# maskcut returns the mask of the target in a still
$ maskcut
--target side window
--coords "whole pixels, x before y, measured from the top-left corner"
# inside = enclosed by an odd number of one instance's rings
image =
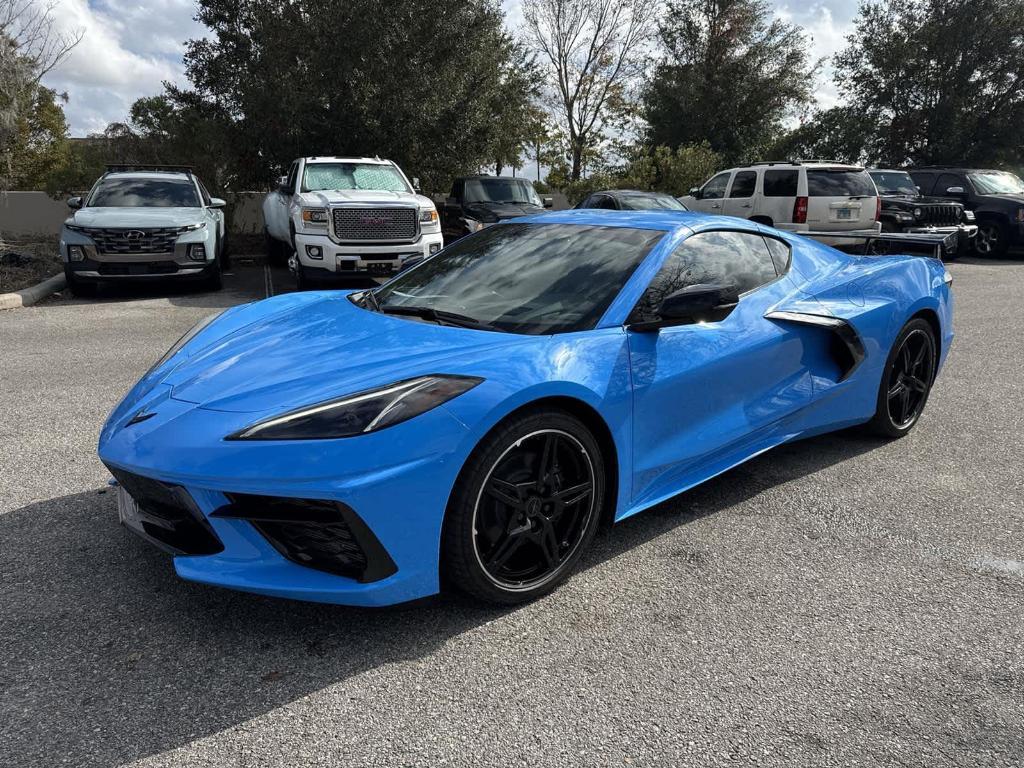
[[[720,199],[724,198],[729,178],[730,178],[730,172],[725,172],[714,177],[703,186],[701,193],[701,199]]]
[[[759,234],[728,231],[715,231],[695,234],[682,242],[667,259],[659,272],[653,279],[631,314],[631,319],[637,320],[654,317],[663,299],[673,293],[689,286],[708,283],[733,283],[740,293],[745,293],[777,278],[776,266],[763,238]]]
[[[602,195],[597,198],[596,208],[611,210],[617,210],[617,206],[613,198],[606,195]]]
[[[922,195],[928,195],[931,193],[931,189],[935,176],[934,174],[921,172],[912,172],[911,175],[915,183],[920,188]]]
[[[950,174],[946,173],[939,176],[935,188],[935,195],[940,196],[945,195],[948,188],[958,186],[966,188],[965,182],[963,178],[955,174]]]
[[[208,191],[203,183],[197,179],[196,180],[198,184],[202,199],[205,206],[209,206],[211,203],[211,197]]]
[[[464,180],[458,180],[454,182],[451,196],[458,201],[462,201],[464,193]]]
[[[743,171],[737,173],[734,178],[732,184],[729,194],[729,198],[749,198],[753,196],[755,191],[757,176],[756,171]]]
[[[294,193],[296,189],[296,177],[299,164],[298,161],[294,161],[291,165],[289,170],[287,182],[287,188],[290,193]]]
[[[788,271],[791,260],[791,249],[789,245],[780,240],[770,237],[764,237],[764,241],[768,249],[778,275],[783,275]]]
[[[797,197],[798,190],[799,171],[795,170],[766,170],[764,174],[763,187],[763,196],[768,197]]]

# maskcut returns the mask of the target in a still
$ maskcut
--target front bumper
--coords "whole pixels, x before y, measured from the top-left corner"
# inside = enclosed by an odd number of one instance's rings
[[[203,278],[214,269],[216,258],[216,234],[211,227],[183,233],[175,241],[173,250],[163,253],[107,253],[100,251],[95,242],[83,233],[63,228],[59,248],[62,260],[69,271],[73,272],[76,278],[87,280],[104,280],[171,278]],[[204,245],[205,256],[201,261],[190,258],[191,246]],[[76,248],[83,258],[72,259],[71,253],[72,246]]]
[[[956,235],[952,246],[945,246],[945,254],[952,255],[966,252],[971,246],[973,239],[977,236],[978,226],[973,224],[969,225],[964,224],[940,227],[936,226],[912,227],[907,227],[902,230],[910,234],[925,234]]]
[[[208,411],[171,397],[168,386],[159,385],[139,396],[133,391],[112,415],[100,436],[99,455],[116,476],[130,475],[178,489],[192,503],[197,526],[211,531],[215,544],[192,552],[172,537],[163,548],[173,553],[177,575],[189,580],[277,597],[360,606],[390,605],[434,594],[440,589],[438,569],[441,527],[451,488],[470,448],[467,429],[442,406],[385,431],[340,440],[227,442],[222,437],[259,419],[261,414]],[[349,531],[362,524],[371,535],[360,538],[364,552],[370,539],[380,546],[373,563],[390,562],[392,566],[345,574],[303,564],[302,557],[289,556],[289,545],[260,525],[259,512],[225,513],[225,509],[255,497],[274,500],[314,500],[344,507],[354,515],[343,520]],[[158,545],[169,538],[146,531],[142,523],[126,519],[128,527]],[[305,531],[330,544],[331,530],[316,523]],[[126,423],[143,408],[157,415],[132,425]]]
[[[305,269],[315,269],[340,276],[356,274],[366,274],[389,275],[396,274],[407,260],[432,255],[443,247],[443,235],[439,232],[423,232],[414,243],[391,245],[377,245],[370,242],[363,244],[337,244],[325,234],[295,233],[295,258]],[[310,251],[318,251],[320,255],[316,258]]]

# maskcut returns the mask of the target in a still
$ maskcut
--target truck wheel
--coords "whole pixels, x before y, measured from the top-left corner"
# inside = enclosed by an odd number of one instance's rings
[[[1003,223],[993,219],[989,219],[979,222],[979,229],[975,241],[975,248],[978,254],[984,256],[1000,256],[1006,252],[1008,245],[1008,229]]]
[[[269,263],[273,266],[281,266],[285,263],[286,259],[285,251],[281,242],[273,238],[265,228],[264,234],[265,236],[265,253]]]

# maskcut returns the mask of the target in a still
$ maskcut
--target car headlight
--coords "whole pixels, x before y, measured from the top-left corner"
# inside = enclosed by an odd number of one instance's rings
[[[964,208],[963,213],[963,220],[969,222],[975,221],[976,217],[974,211],[969,210]]]
[[[303,208],[301,212],[301,217],[304,225],[325,226],[328,221],[328,213],[326,208]]]
[[[433,223],[438,221],[438,215],[436,209],[425,209],[420,211],[420,223]]]
[[[484,223],[478,220],[470,218],[464,219],[469,233],[475,233],[481,231],[485,227]]]
[[[147,371],[146,376],[164,364],[205,328],[220,316],[224,310],[206,317],[197,323],[171,346],[163,356]]]
[[[915,218],[919,218],[922,216],[923,212],[922,208],[918,207],[914,209],[913,214]]]
[[[206,227],[206,222],[196,223],[183,226],[178,228],[179,233],[195,231],[202,229]]]
[[[428,375],[398,382],[388,386],[355,394],[294,410],[281,416],[268,419],[229,435],[227,440],[304,440],[344,438],[377,431],[405,421],[432,409],[477,386],[483,380],[476,377],[448,375]]]

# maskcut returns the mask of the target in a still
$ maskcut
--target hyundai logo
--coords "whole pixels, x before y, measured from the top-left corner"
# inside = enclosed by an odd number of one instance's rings
[[[131,230],[126,232],[126,238],[130,240],[138,240],[146,237],[147,233],[143,231],[139,230]]]

